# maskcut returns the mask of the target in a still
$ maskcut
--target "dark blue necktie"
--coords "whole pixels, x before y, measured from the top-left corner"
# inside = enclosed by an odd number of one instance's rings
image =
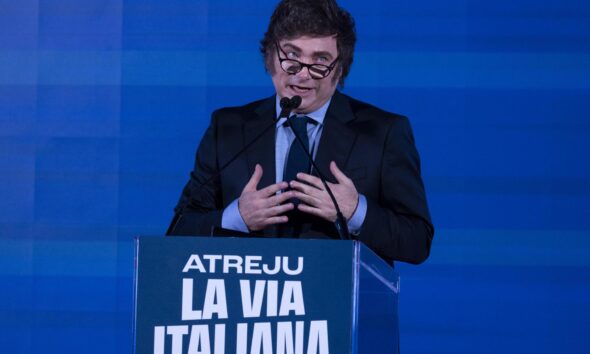
[[[293,130],[302,140],[303,144],[299,143],[295,137],[290,146],[286,165],[283,176],[283,181],[289,182],[296,179],[297,173],[301,172],[306,173],[310,173],[310,162],[303,149],[309,150],[309,140],[307,132],[307,123],[313,121],[309,118],[304,116],[293,116],[288,121]]]
[[[311,119],[304,116],[294,116],[289,118],[288,122],[293,131],[301,138],[303,144],[299,143],[295,137],[292,142],[288,152],[287,161],[283,176],[283,181],[289,182],[296,179],[296,175],[300,172],[309,173],[311,164],[303,149],[309,150],[309,138],[307,132],[307,123],[316,123]],[[278,225],[276,237],[288,237],[295,238],[299,237],[301,230],[302,217],[301,212],[296,209],[286,213],[289,218],[289,223]],[[294,198],[288,201],[289,202],[298,205],[300,201]]]

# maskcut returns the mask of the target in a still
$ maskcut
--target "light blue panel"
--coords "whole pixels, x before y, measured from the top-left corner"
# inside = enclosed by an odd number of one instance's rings
[[[350,79],[350,85],[359,87],[406,87],[410,88],[431,87],[437,88],[532,89],[590,89],[590,54],[573,53],[569,54],[541,53],[490,53],[432,52],[424,53],[379,51],[381,52],[360,52],[356,57],[355,69]]]
[[[48,50],[38,52],[38,81],[40,85],[119,85],[121,78],[121,52],[115,51],[82,50],[78,51],[69,50],[67,51]]]
[[[39,41],[39,48],[51,50],[59,49],[64,50],[93,50],[98,49],[108,51],[121,48],[122,16],[122,10],[123,4],[121,0],[62,0],[58,1],[50,0],[41,0],[39,4],[39,31],[38,35]]]
[[[38,6],[39,0],[24,0],[20,1],[4,0],[0,0],[0,34],[0,48],[5,49],[9,48],[14,49],[25,49],[29,50],[37,48],[39,31],[38,30],[39,12]]]
[[[133,50],[160,50],[164,51],[178,49],[187,49],[203,48],[209,39],[208,26],[208,13],[211,1],[204,0],[167,2],[158,0],[125,0],[123,10],[123,47]]]
[[[200,51],[169,51],[165,52],[159,51],[128,51],[123,54],[122,62],[123,68],[123,85],[129,85],[148,86],[152,85],[177,86],[204,86],[207,81],[206,63],[208,56],[206,52]]]

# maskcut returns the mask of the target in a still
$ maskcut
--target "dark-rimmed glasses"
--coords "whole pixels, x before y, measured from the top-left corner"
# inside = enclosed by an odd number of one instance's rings
[[[318,64],[306,64],[294,59],[283,58],[279,57],[281,52],[286,58],[288,56],[279,45],[280,44],[276,43],[277,57],[279,61],[281,67],[283,71],[291,75],[299,73],[303,68],[307,68],[312,79],[319,80],[327,77],[331,72],[334,68],[339,58],[338,56],[330,65]]]

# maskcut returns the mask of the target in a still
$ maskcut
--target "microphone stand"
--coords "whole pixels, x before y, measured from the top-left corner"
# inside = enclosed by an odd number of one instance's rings
[[[280,102],[280,105],[282,109],[278,117],[262,131],[229,160],[220,167],[217,172],[208,178],[203,182],[199,184],[198,188],[199,190],[204,186],[220,176],[223,171],[240,156],[262,137],[267,131],[273,127],[275,127],[278,120],[283,117],[287,117],[287,119],[294,108],[292,104],[292,100],[287,97],[283,97]],[[175,214],[174,218],[166,232],[166,235],[169,235],[175,230],[178,223],[182,217],[183,210],[181,210]],[[301,101],[297,105],[298,107]]]
[[[315,170],[318,174],[329,196],[333,203],[336,210],[336,214],[337,218],[334,224],[337,230],[340,239],[345,240],[350,240],[351,238],[347,223],[331,190],[327,183],[326,178],[316,164],[311,154],[305,147],[303,142],[301,138],[292,128],[291,119],[293,118],[289,117],[287,118],[291,126],[291,130],[302,149],[305,153],[312,165]],[[300,104],[301,100],[300,96],[294,96],[291,103],[293,107],[291,108],[293,109],[297,108]]]

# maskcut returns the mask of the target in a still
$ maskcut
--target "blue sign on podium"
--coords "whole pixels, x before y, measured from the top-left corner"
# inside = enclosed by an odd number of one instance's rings
[[[135,309],[135,352],[154,354],[222,354],[226,353],[253,354],[398,353],[397,299],[400,279],[392,268],[361,243],[354,241],[283,239],[267,238],[168,237],[164,238],[143,237],[136,240]]]

